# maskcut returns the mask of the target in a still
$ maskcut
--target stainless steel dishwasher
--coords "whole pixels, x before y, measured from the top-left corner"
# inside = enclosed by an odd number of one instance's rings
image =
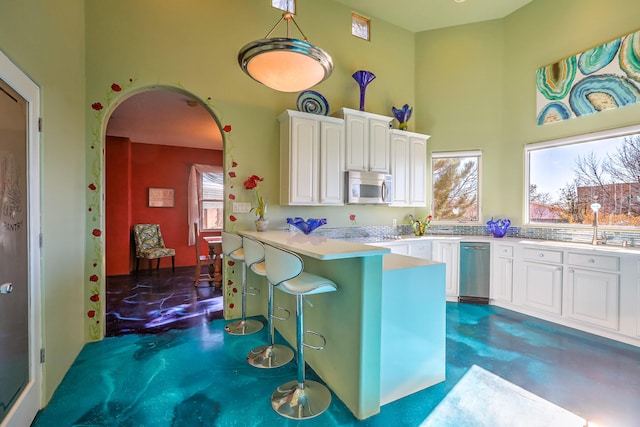
[[[460,288],[458,301],[463,302],[481,304],[487,304],[489,300],[490,272],[490,244],[487,242],[460,242],[460,267],[459,272]]]

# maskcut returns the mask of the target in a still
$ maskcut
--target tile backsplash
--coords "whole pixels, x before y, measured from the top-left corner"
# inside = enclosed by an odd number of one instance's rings
[[[369,241],[376,241],[391,240],[397,236],[412,235],[411,225],[399,225],[397,226],[365,226],[343,227],[322,227],[314,231],[312,234],[329,238]],[[589,228],[582,229],[522,227],[513,226],[508,229],[505,237],[584,243],[590,243],[593,236],[593,229]],[[469,236],[492,236],[482,225],[431,225],[426,235]],[[606,244],[614,246],[622,246],[625,240],[630,247],[640,246],[640,231],[626,231],[604,231],[607,237]],[[602,236],[603,231],[599,229],[599,236]]]

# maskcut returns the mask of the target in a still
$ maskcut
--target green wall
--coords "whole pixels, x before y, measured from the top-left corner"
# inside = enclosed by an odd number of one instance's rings
[[[536,125],[535,84],[535,71],[540,67],[578,53],[639,29],[640,2],[636,0],[613,0],[605,2],[594,0],[536,0],[504,19],[420,33],[416,35],[416,113],[417,131],[430,134],[429,152],[438,151],[482,149],[483,161],[481,196],[483,222],[492,217],[510,217],[515,226],[523,223],[524,197],[524,146],[529,143],[549,140],[635,124],[639,122],[640,104],[543,126]]]
[[[0,0],[0,49],[40,87],[43,130],[41,137],[41,223],[43,238],[41,267],[43,311],[42,315],[43,345],[46,349],[46,362],[43,366],[43,399],[48,400],[85,342],[83,322],[84,316],[83,268],[85,223],[86,216],[84,192],[85,184],[85,91],[84,0],[67,0],[63,2],[53,2],[45,0]]]
[[[41,86],[44,129],[42,136],[42,224],[44,239],[42,266],[44,344],[47,349],[44,396],[47,401],[84,343],[100,325],[87,321],[87,311],[93,307],[88,299],[95,286],[102,292],[103,253],[101,237],[91,233],[102,228],[102,206],[96,196],[101,189],[101,151],[107,118],[119,101],[151,86],[179,87],[206,102],[222,125],[232,125],[232,131],[225,134],[226,164],[237,161],[237,180],[228,182],[238,193],[238,199],[250,201],[252,194],[238,188],[245,176],[255,174],[266,177],[262,190],[269,200],[272,225],[283,224],[286,216],[327,216],[330,226],[349,226],[349,213],[356,213],[359,225],[390,224],[393,217],[402,223],[411,210],[400,208],[348,207],[340,208],[278,208],[278,128],[276,117],[286,108],[294,109],[297,94],[278,93],[261,86],[242,73],[237,64],[237,52],[245,43],[264,36],[281,15],[264,0],[225,2],[218,0],[135,0],[49,2],[42,0],[0,0],[0,48]],[[333,112],[341,107],[358,108],[358,88],[350,74],[359,69],[371,70],[378,76],[367,90],[367,111],[389,115],[391,106],[412,105],[416,108],[408,130],[430,134],[429,151],[482,149],[484,153],[482,196],[484,221],[492,215],[511,217],[515,224],[522,223],[523,188],[523,146],[528,143],[638,123],[639,105],[540,127],[535,124],[534,72],[537,68],[638,29],[639,2],[635,0],[536,0],[505,19],[414,34],[373,18],[371,43],[350,36],[350,8],[330,1],[298,0],[297,21],[311,41],[331,53],[336,66],[332,77],[314,88],[326,96]],[[250,227],[253,216],[240,214],[235,228]],[[95,179],[98,193],[86,190]],[[99,101],[105,109],[97,111],[90,106]],[[124,90],[112,91],[111,84],[118,83]],[[89,279],[97,271],[98,283]]]

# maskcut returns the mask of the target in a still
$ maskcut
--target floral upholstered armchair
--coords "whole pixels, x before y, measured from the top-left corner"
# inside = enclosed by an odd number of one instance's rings
[[[133,227],[136,249],[136,274],[138,271],[140,258],[149,259],[150,268],[153,259],[158,259],[156,269],[159,269],[160,262],[160,258],[171,256],[172,264],[172,271],[175,271],[175,249],[167,248],[163,240],[159,224],[137,224]]]

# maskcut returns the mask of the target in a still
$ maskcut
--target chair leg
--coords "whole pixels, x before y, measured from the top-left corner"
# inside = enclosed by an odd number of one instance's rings
[[[286,364],[293,359],[293,350],[286,346],[279,344],[274,344],[274,326],[273,321],[274,317],[273,312],[273,302],[274,286],[269,282],[268,295],[268,311],[267,316],[269,336],[269,344],[257,347],[251,350],[247,356],[248,363],[259,368],[274,368],[282,366]]]
[[[160,258],[157,258],[157,263],[156,270],[159,270],[160,262]]]
[[[242,279],[241,288],[241,320],[228,324],[224,327],[226,332],[233,335],[247,335],[255,333],[261,330],[264,325],[259,321],[252,319],[246,319],[246,297],[247,293],[246,274],[246,263],[241,262]]]
[[[304,341],[303,295],[297,295],[296,300],[296,333],[298,357],[297,379],[286,383],[277,388],[272,394],[271,401],[273,409],[281,415],[287,418],[294,419],[304,419],[316,417],[325,411],[329,406],[331,402],[331,393],[326,386],[315,381],[305,380]]]
[[[139,262],[140,258],[136,258],[136,275],[138,274],[139,264]]]
[[[175,256],[172,256],[172,272],[175,272]]]

